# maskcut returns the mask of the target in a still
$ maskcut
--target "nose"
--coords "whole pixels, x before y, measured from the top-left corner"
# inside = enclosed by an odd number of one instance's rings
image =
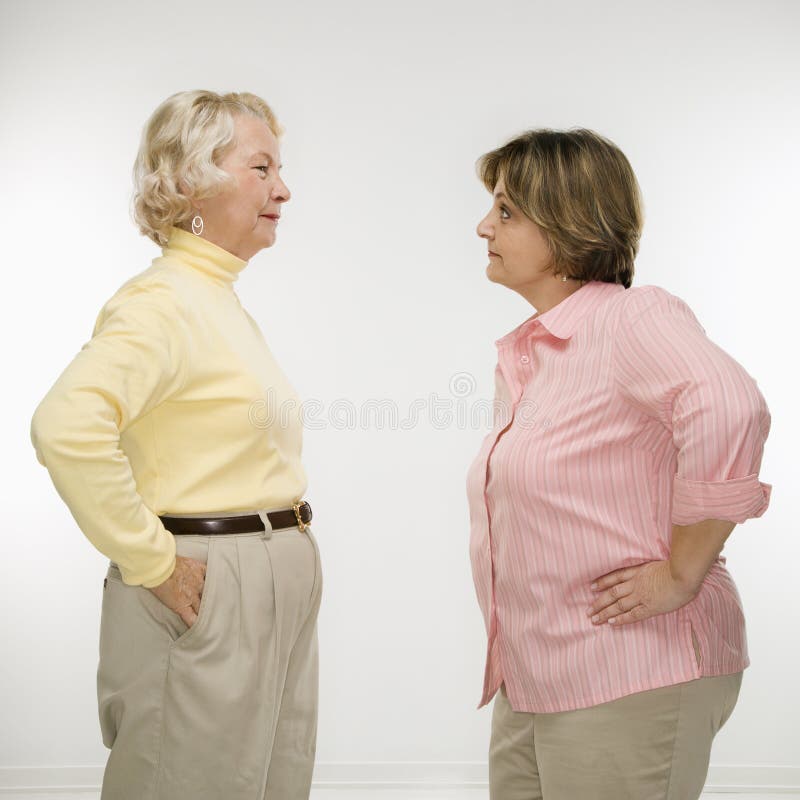
[[[287,202],[291,197],[291,193],[288,187],[280,177],[274,186],[272,195],[273,199],[279,202]]]
[[[488,221],[488,216],[482,219],[478,224],[476,230],[478,236],[488,240],[493,238],[493,228]]]

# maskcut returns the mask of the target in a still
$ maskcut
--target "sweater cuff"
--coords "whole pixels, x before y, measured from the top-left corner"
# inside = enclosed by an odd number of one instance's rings
[[[672,514],[672,523],[678,525],[690,525],[708,519],[718,519],[737,523],[741,523],[750,518],[759,517],[765,512],[769,504],[772,485],[758,481],[757,473],[743,477],[721,481],[702,481],[690,480],[676,476],[674,480],[674,488]]]
[[[146,588],[152,588],[158,586],[170,577],[175,568],[176,560],[174,556],[173,556],[167,568],[154,578],[152,577],[141,581],[141,585]]]

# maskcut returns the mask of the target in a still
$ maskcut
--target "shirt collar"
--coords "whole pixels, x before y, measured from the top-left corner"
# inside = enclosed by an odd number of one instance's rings
[[[232,285],[248,263],[220,247],[201,237],[179,228],[172,227],[167,243],[162,249],[162,256],[175,260],[200,272],[223,285]]]
[[[499,348],[511,344],[526,335],[540,324],[551,334],[560,339],[569,339],[586,316],[594,309],[613,295],[626,289],[622,284],[599,281],[589,281],[563,300],[545,312],[535,314],[513,330],[495,342]]]

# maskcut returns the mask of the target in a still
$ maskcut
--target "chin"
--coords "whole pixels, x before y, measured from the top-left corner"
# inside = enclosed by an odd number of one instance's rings
[[[274,245],[276,241],[276,236],[274,233],[264,237],[259,244],[261,249],[265,249],[270,247]]]

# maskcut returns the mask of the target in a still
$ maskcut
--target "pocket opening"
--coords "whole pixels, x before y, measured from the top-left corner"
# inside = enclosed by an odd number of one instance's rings
[[[205,579],[195,622],[171,641],[170,647],[180,646],[205,625],[209,612],[213,582],[212,577],[215,571],[212,567],[215,560],[213,557],[215,540],[209,536],[206,563]],[[178,614],[165,606],[165,610],[184,625],[185,624]]]
[[[694,628],[690,622],[690,627],[692,643],[695,655],[696,663],[698,668],[702,668],[702,655],[698,639],[695,632]]]

